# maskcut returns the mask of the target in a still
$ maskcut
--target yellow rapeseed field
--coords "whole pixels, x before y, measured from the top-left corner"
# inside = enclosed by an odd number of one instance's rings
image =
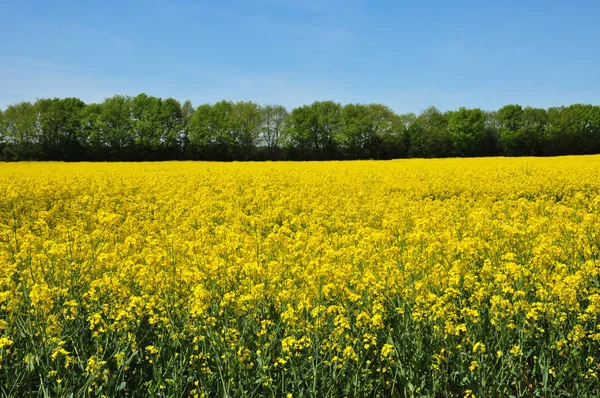
[[[0,394],[8,396],[271,396],[275,397],[340,396],[597,396],[600,389],[600,156],[550,158],[414,160],[303,163],[37,163],[0,164]]]

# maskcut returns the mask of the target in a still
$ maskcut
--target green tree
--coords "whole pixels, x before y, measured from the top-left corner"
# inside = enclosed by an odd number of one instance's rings
[[[413,113],[409,113],[405,114],[401,114],[396,116],[394,120],[394,125],[393,134],[384,136],[383,144],[384,158],[388,159],[399,158],[405,158],[409,156],[410,152],[410,128],[415,123],[417,116]]]
[[[579,104],[574,104],[569,107],[572,115],[573,124],[573,128],[576,138],[576,153],[587,154],[600,153],[600,107],[598,106]]]
[[[498,124],[499,140],[499,144],[503,154],[515,156],[527,154],[527,151],[524,147],[527,138],[523,137],[521,127],[522,127],[523,109],[520,105],[506,105],[498,110],[496,114],[496,119]]]
[[[499,142],[499,134],[500,126],[498,120],[496,111],[486,111],[485,114],[486,119],[485,123],[486,129],[486,143],[485,156],[497,156],[501,154],[501,150]]]
[[[133,123],[131,116],[132,101],[131,97],[125,96],[117,95],[106,99],[102,105],[102,112],[100,116],[100,123],[102,135],[101,141],[108,147],[108,153],[107,157],[114,160],[130,160],[134,151],[135,137],[131,132]]]
[[[4,145],[2,157],[7,160],[35,160],[40,158],[39,143],[39,138],[37,124],[37,111],[35,106],[29,102],[21,102],[7,107],[3,114],[2,129],[4,132]]]
[[[234,138],[234,158],[247,160],[254,158],[256,147],[261,131],[263,123],[263,112],[261,108],[257,103],[241,101],[233,104],[229,117],[229,126]]]
[[[1,108],[0,111],[0,160],[3,160],[4,158],[3,154],[6,143],[6,132],[4,122],[4,112]]]
[[[161,138],[163,126],[162,127],[160,117],[162,102],[160,98],[149,96],[143,93],[138,95],[131,100],[131,117],[132,129],[136,150],[136,154],[142,158],[140,159],[155,158],[161,146]]]
[[[523,141],[524,150],[526,150],[528,155],[536,156],[543,155],[542,142],[547,122],[547,110],[539,108],[527,107],[523,110],[522,116],[521,129],[521,134]]]
[[[88,104],[82,111],[80,122],[81,133],[80,133],[82,145],[85,147],[87,159],[92,160],[106,160],[106,157],[108,148],[107,144],[103,139],[103,134],[101,121],[102,109],[103,108],[102,104]]]
[[[223,100],[213,105],[211,113],[211,143],[215,149],[214,153],[220,158],[224,160],[230,160],[234,159],[237,138],[231,124],[233,108],[233,102]]]
[[[486,156],[487,139],[486,114],[480,109],[469,109],[462,107],[457,111],[449,112],[448,117],[448,132],[453,142],[453,151],[455,155],[472,157],[475,156]]]
[[[310,106],[306,105],[300,107],[294,108],[291,112],[283,132],[283,144],[289,151],[292,158],[301,159],[311,159],[314,155],[312,145],[312,136],[314,127],[317,123]]]
[[[181,104],[176,100],[172,98],[168,98],[163,101],[160,108],[160,112],[158,116],[158,123],[160,130],[160,134],[159,138],[161,149],[161,158],[169,159],[178,158],[182,147],[187,144],[183,142],[182,132],[184,129],[184,121]]]
[[[202,105],[197,108],[190,120],[189,127],[190,143],[201,153],[204,158],[214,160],[233,160],[238,152],[237,150],[238,142],[238,131],[237,126],[232,125],[234,104],[233,102],[223,100],[212,105],[208,104]]]
[[[263,122],[261,132],[260,141],[266,148],[268,157],[272,159],[277,159],[279,156],[279,152],[283,139],[283,134],[288,116],[289,114],[285,107],[278,105],[267,105],[262,108],[263,117],[262,118]]]
[[[181,152],[183,158],[188,159],[193,157],[194,155],[190,150],[189,127],[190,121],[192,116],[194,112],[193,106],[190,100],[186,100],[183,104],[181,108],[182,122],[182,127],[179,139]]]
[[[552,156],[563,155],[576,152],[577,148],[576,139],[571,119],[571,108],[562,107],[552,107],[547,110],[547,121],[544,133],[541,137],[541,144],[544,150],[544,155]]]
[[[381,104],[369,104],[367,106],[372,124],[373,134],[375,139],[369,141],[370,145],[367,146],[370,158],[376,159],[405,157],[407,149],[407,137],[410,115],[399,116],[390,108]]]
[[[507,105],[497,111],[496,116],[499,128],[499,144],[503,154],[511,156],[525,156],[538,155],[542,154],[541,143],[543,139],[547,115],[546,110],[528,107],[524,109],[519,105]]]
[[[292,156],[304,159],[333,159],[339,156],[338,149],[339,137],[342,118],[342,108],[340,104],[332,101],[317,101],[310,105],[300,107],[293,110],[290,115],[286,127],[286,141],[291,150],[295,154]]]
[[[341,147],[344,152],[346,157],[362,159],[370,157],[372,148],[381,145],[381,141],[375,132],[375,128],[372,116],[367,106],[362,104],[348,104],[342,108],[342,122],[340,127],[339,142]]]
[[[36,102],[36,106],[39,117],[38,119],[40,134],[40,142],[44,158],[50,160],[80,160],[84,158],[84,149],[80,132],[80,120],[82,112],[85,107],[85,103],[79,99],[75,98],[67,98],[63,99],[56,98],[52,99],[41,99]]]
[[[322,101],[311,104],[313,111],[316,115],[317,124],[313,136],[313,140],[317,158],[322,159],[333,159],[338,157],[338,143],[339,131],[341,124],[341,114],[342,108],[340,104],[332,101]]]
[[[398,115],[382,104],[351,104],[344,106],[332,101],[319,101],[293,109],[289,114],[283,106],[274,105],[261,106],[253,102],[241,101],[237,102],[225,101],[201,105],[194,109],[190,101],[181,104],[173,98],[162,99],[141,93],[135,97],[119,96],[108,98],[101,104],[85,104],[77,98],[54,99],[40,99],[34,104],[27,102],[12,105],[0,111],[0,159],[110,160],[203,159],[217,160],[252,159],[314,159],[359,158],[382,159],[406,157],[486,156],[503,154],[508,156],[584,154],[600,153],[600,106],[580,104],[544,109],[507,105],[494,112],[463,108],[443,113],[433,106],[418,114]]]
[[[347,104],[342,110],[342,120],[340,128],[339,142],[346,156],[351,159],[358,158],[365,158],[376,159],[403,156],[404,149],[406,129],[400,118],[389,108],[380,104],[371,104],[367,105],[357,104]]]
[[[408,129],[409,143],[410,146],[409,153],[411,157],[422,157],[426,158],[439,157],[447,157],[453,155],[453,142],[448,130],[448,114],[444,114],[434,107],[429,107],[417,117]]]
[[[190,142],[193,145],[199,150],[201,150],[214,141],[215,130],[217,129],[216,122],[213,118],[213,107],[209,104],[204,104],[199,106],[192,114],[188,123],[188,134]]]

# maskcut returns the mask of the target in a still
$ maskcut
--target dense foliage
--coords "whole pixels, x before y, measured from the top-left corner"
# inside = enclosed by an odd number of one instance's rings
[[[550,158],[508,158],[332,162],[227,163],[189,162],[141,163],[0,163],[0,393],[4,396],[327,397],[331,396],[382,397],[599,396],[600,356],[600,156]],[[218,112],[234,112],[227,104]],[[449,125],[465,119],[459,114]]]
[[[344,106],[332,101],[317,102],[288,111],[282,106],[272,105],[261,106],[253,102],[236,102],[224,101],[201,105],[194,109],[188,100],[183,105],[171,98],[164,99],[141,94],[135,97],[114,96],[99,104],[86,104],[76,98],[56,99],[41,99],[34,103],[24,102],[12,105],[0,112],[0,160],[60,160],[67,161],[90,160],[166,160],[187,159],[210,160],[264,160],[383,159],[415,157],[543,156],[600,153],[600,106],[578,104],[569,106],[544,109],[508,105],[494,112],[462,108],[456,111],[442,112],[432,106],[419,114],[398,115],[386,106],[378,104],[349,104]]]

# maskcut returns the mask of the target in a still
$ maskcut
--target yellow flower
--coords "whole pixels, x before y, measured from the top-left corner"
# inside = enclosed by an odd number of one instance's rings
[[[546,343],[555,356],[569,359],[581,371],[563,386],[567,391],[577,383],[596,383],[597,359],[588,349],[600,343],[600,292],[597,282],[600,271],[596,249],[600,227],[600,156],[553,158],[507,158],[338,162],[226,163],[190,162],[138,163],[0,163],[0,367],[7,379],[19,380],[12,362],[22,360],[21,371],[51,373],[42,359],[49,356],[56,368],[71,370],[84,363],[86,380],[57,378],[57,372],[46,378],[90,386],[89,394],[106,393],[113,368],[123,376],[139,373],[138,366],[187,366],[212,381],[224,369],[238,369],[238,374],[270,389],[274,380],[285,383],[315,367],[319,375],[336,369],[340,378],[357,374],[357,391],[395,392],[393,366],[398,357],[411,357],[412,340],[418,341],[422,357],[430,359],[423,369],[411,369],[429,379],[464,365],[473,372],[515,362],[532,343],[541,344],[547,336],[565,336]],[[164,379],[164,385],[127,386],[127,390],[151,392],[180,382]],[[405,126],[387,126],[384,139],[396,139]],[[216,395],[198,383],[190,395]],[[229,384],[232,396],[248,380]],[[520,336],[519,345],[502,345],[514,335]],[[413,394],[436,395],[425,389]],[[430,344],[419,344],[425,333]],[[547,370],[555,378],[556,368]]]
[[[5,347],[9,346],[13,344],[13,342],[12,340],[8,338],[3,336],[4,337],[0,337],[0,349],[2,349]]]
[[[486,352],[486,348],[484,344],[480,342],[478,342],[473,345],[473,353],[477,353],[479,351],[483,353],[484,353]]]
[[[382,347],[381,352],[381,358],[385,360],[385,359],[389,359],[392,355],[393,356],[395,350],[394,349],[393,345],[389,344],[386,344]]]
[[[510,350],[509,352],[514,356],[518,356],[522,355],[521,348],[519,345],[514,345]]]

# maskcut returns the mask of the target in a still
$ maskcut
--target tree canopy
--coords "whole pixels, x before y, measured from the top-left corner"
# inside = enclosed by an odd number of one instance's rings
[[[223,101],[194,107],[190,101],[180,102],[172,98],[163,99],[142,93],[134,97],[117,95],[98,103],[86,104],[78,98],[39,99],[35,102],[20,102],[0,110],[0,160],[125,161],[192,159],[207,160],[317,160],[340,159],[384,159],[414,157],[543,156],[600,153],[600,106],[580,104],[543,109],[511,104],[494,111],[463,108],[443,112],[432,106],[417,114],[398,114],[383,104],[342,104],[332,101],[319,101],[290,110],[277,104],[261,105],[251,101]]]

